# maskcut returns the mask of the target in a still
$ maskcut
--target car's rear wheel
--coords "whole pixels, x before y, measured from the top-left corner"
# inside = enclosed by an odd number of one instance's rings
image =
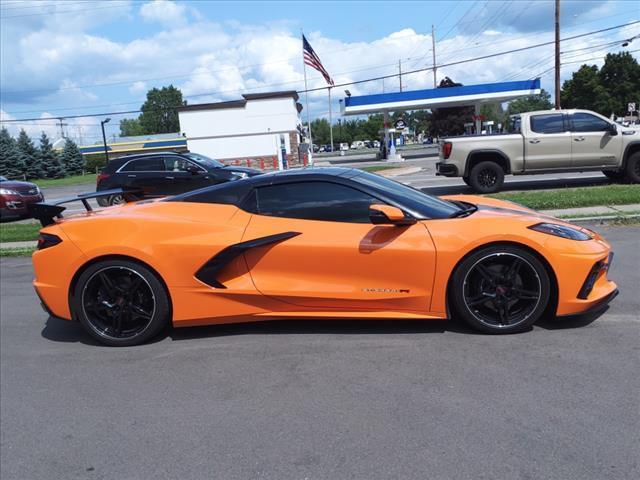
[[[450,303],[454,313],[475,329],[487,333],[498,334],[525,331],[543,315],[550,299],[550,282],[549,275],[541,261],[534,255],[522,248],[511,246],[495,246],[482,249],[467,257],[457,268],[452,278]]]
[[[634,183],[640,183],[640,151],[632,154],[627,160],[626,167],[625,171],[627,180]]]
[[[170,323],[170,305],[167,293],[163,285],[154,273],[139,263],[119,259],[99,262],[90,266],[81,274],[76,283],[72,304],[73,312],[84,328],[92,337],[105,344],[112,346],[129,346],[143,343],[154,337]]]
[[[117,195],[113,195],[109,196],[108,202],[110,206],[123,204],[125,202],[124,198],[122,194],[115,194]]]
[[[476,192],[483,193],[493,193],[498,191],[501,187],[504,181],[504,171],[502,167],[495,162],[491,161],[483,161],[472,167],[469,177],[470,185]]]

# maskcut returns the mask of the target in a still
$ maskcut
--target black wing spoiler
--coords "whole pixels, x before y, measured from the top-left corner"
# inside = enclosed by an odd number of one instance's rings
[[[126,202],[132,202],[142,199],[142,189],[129,189],[117,188],[113,189],[79,194],[76,196],[66,198],[50,203],[36,203],[28,205],[28,211],[33,218],[40,220],[43,227],[50,225],[55,223],[55,218],[62,218],[62,213],[66,208],[62,204],[70,203],[76,201],[80,201],[88,212],[93,210],[88,201],[90,199],[121,194]]]

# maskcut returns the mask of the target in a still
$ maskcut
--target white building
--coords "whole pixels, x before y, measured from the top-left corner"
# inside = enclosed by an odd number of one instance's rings
[[[298,149],[300,144],[299,127],[301,123],[299,115],[302,108],[295,91],[276,92],[244,95],[242,100],[203,104],[188,105],[178,108],[179,121],[182,134],[186,137],[188,149],[193,152],[199,153],[229,164],[241,164],[258,168],[276,168],[283,149],[286,153],[287,162],[291,165],[300,164]]]

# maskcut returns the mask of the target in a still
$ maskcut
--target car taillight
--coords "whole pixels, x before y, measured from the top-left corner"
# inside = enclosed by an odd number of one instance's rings
[[[110,176],[110,174],[102,172],[97,176],[97,184],[100,184],[100,182],[109,178]]]
[[[442,147],[443,157],[444,159],[448,159],[450,156],[452,149],[452,143],[450,142],[444,142]]]
[[[62,242],[61,238],[57,236],[52,234],[40,233],[38,238],[37,249],[40,250],[54,246]]]

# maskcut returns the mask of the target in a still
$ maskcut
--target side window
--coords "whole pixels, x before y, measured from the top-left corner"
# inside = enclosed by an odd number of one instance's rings
[[[281,184],[259,188],[257,192],[256,205],[257,213],[262,215],[314,220],[357,223],[370,223],[369,216],[369,206],[373,203],[378,203],[377,199],[355,189],[349,187],[328,182],[299,182],[301,183]]]
[[[126,172],[156,172],[165,170],[164,163],[161,157],[150,157],[131,161],[122,168],[121,171]]]
[[[600,118],[590,114],[584,113],[575,113],[572,117],[572,131],[577,132],[593,132],[608,131],[610,127],[608,122]]]
[[[556,133],[561,133],[565,132],[563,118],[563,114],[544,114],[542,115],[535,115],[530,117],[530,127],[533,132],[545,134]]]
[[[196,165],[181,157],[177,156],[168,156],[163,158],[164,162],[165,170],[175,172],[186,172],[189,165]]]

